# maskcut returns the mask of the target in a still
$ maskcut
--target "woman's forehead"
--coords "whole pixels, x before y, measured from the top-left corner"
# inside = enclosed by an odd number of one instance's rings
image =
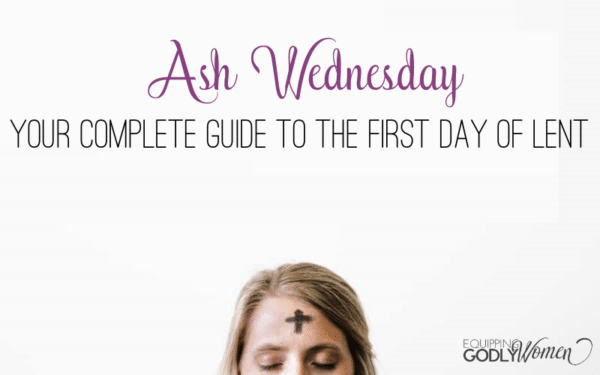
[[[248,350],[253,350],[263,346],[300,347],[327,344],[346,345],[345,337],[341,331],[322,314],[320,310],[300,299],[288,297],[269,297],[262,301],[250,317],[247,328],[246,344]]]

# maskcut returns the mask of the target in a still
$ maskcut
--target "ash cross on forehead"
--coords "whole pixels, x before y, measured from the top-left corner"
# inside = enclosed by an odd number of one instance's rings
[[[302,324],[305,322],[309,322],[313,319],[311,317],[307,315],[303,315],[303,313],[301,310],[297,309],[295,312],[293,317],[289,317],[284,321],[291,323],[291,322],[295,323],[295,333],[301,333],[302,331]]]

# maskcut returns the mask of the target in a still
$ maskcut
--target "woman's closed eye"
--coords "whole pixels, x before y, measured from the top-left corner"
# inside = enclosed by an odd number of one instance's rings
[[[283,365],[280,363],[273,363],[275,364],[265,365],[259,365],[260,369],[263,371],[273,371],[278,369]]]
[[[276,353],[265,353],[257,357],[257,363],[261,370],[262,371],[272,371],[277,370],[283,366],[283,360],[282,356]]]
[[[316,353],[312,362],[311,363],[314,367],[320,370],[331,370],[335,369],[335,368],[338,363],[340,359],[339,353],[334,350],[327,349]]]
[[[323,370],[332,370],[336,368],[337,363],[328,363],[312,362],[312,365],[318,369]]]

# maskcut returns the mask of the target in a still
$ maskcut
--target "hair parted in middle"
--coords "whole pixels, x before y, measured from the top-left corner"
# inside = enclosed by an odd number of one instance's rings
[[[239,364],[244,349],[245,337],[249,320],[257,307],[266,297],[291,297],[300,299],[314,306],[331,322],[339,328],[345,335],[354,363],[355,375],[376,375],[375,368],[373,362],[374,357],[371,344],[368,337],[368,327],[364,313],[357,295],[350,285],[339,276],[325,267],[310,263],[283,264],[273,270],[264,270],[259,272],[246,283],[238,298],[231,327],[226,350],[222,364],[222,375],[240,375]]]

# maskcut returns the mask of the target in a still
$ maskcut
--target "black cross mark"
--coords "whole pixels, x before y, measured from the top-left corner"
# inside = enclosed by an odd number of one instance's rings
[[[295,323],[295,333],[301,333],[302,331],[302,324],[305,322],[309,322],[313,319],[309,316],[305,315],[304,316],[302,311],[298,309],[294,312],[294,317],[290,317],[286,319],[286,322],[291,322]]]

